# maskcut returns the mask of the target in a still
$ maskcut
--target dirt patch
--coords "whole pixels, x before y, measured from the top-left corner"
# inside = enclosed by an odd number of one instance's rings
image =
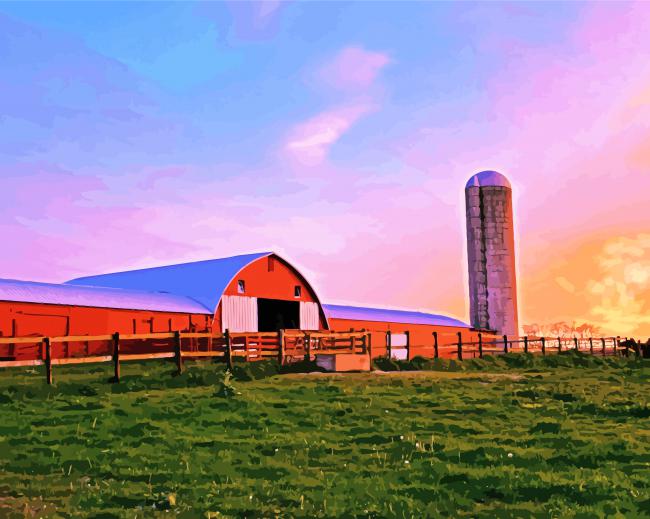
[[[26,497],[0,497],[0,517],[17,518],[43,518],[56,516],[56,506],[51,503],[47,503],[40,498],[30,499]]]

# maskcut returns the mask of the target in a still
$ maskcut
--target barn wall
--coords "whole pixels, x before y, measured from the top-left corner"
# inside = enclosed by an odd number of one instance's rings
[[[235,296],[242,295],[251,297],[303,302],[318,302],[317,297],[302,276],[292,267],[277,257],[264,257],[256,260],[243,269],[228,286],[223,294]],[[215,315],[215,329],[221,330],[221,304],[220,302]],[[327,329],[327,324],[324,315],[320,309],[319,321],[321,329]],[[243,280],[245,284],[245,293],[241,294],[238,290],[238,280]],[[301,297],[294,297],[294,290],[296,286],[301,286]]]
[[[0,302],[0,336],[27,336],[102,335],[117,332],[122,334],[133,333],[146,333],[176,331],[210,331],[211,316],[146,311],[66,306],[34,303]],[[54,356],[73,355],[81,350],[85,353],[94,354],[105,354],[109,345],[95,342],[89,344],[83,343],[55,344],[53,348],[65,348],[62,352],[54,351]],[[0,357],[33,358],[38,355],[40,345],[0,345]]]
[[[455,357],[457,353],[450,351],[445,351],[444,345],[457,345],[457,332],[461,332],[464,341],[478,341],[477,333],[466,328],[459,327],[381,322],[330,318],[330,328],[334,331],[365,330],[371,332],[372,349],[373,357],[379,357],[387,355],[386,332],[399,333],[410,332],[410,357],[421,355],[425,357],[433,357],[434,331],[438,332],[438,341],[440,349],[440,357]]]

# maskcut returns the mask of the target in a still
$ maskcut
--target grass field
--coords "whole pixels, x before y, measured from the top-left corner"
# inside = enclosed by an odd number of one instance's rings
[[[649,361],[588,359],[573,353],[545,360],[521,355],[489,360],[437,364],[439,371],[334,375],[282,375],[247,381],[234,381],[235,394],[231,396],[219,364],[196,364],[180,377],[173,377],[170,363],[123,364],[123,381],[109,385],[110,366],[56,368],[54,388],[46,388],[41,370],[6,370],[0,373],[0,517],[434,517],[439,516],[506,517],[650,517],[650,409],[647,398],[650,369]]]

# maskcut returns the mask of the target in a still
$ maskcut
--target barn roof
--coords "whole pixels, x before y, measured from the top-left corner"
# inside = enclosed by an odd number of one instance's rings
[[[106,288],[44,283],[4,279],[0,279],[0,301],[37,303],[136,310],[144,310],[186,313],[212,313],[204,305],[188,297],[166,293],[129,290],[114,288]]]
[[[210,313],[214,313],[225,289],[242,269],[257,259],[271,255],[270,251],[223,258],[121,272],[77,278],[66,282],[69,285],[78,285],[116,288],[155,292],[166,292],[188,297],[204,306],[203,313],[207,308]]]
[[[417,324],[460,327],[469,328],[467,324],[459,320],[447,316],[414,311],[399,310],[375,308],[326,304],[322,306],[328,319],[343,319],[352,320],[375,321],[410,324]]]

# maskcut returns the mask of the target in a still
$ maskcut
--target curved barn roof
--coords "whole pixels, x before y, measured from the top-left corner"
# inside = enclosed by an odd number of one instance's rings
[[[212,313],[216,311],[217,306],[226,288],[241,270],[255,260],[274,254],[271,252],[263,252],[209,260],[150,268],[77,278],[66,282],[67,285],[77,285],[116,288],[170,293],[188,297],[199,303]]]
[[[459,320],[447,316],[413,311],[374,308],[339,305],[325,304],[323,308],[328,319],[334,318],[339,319],[372,321],[389,322],[407,324],[417,324],[460,327],[469,328],[469,325]]]
[[[4,279],[0,279],[0,301],[6,301],[93,307],[135,310],[163,311],[168,312],[209,314],[210,310],[200,303],[188,297],[166,293],[128,290],[116,288],[91,287]]]

